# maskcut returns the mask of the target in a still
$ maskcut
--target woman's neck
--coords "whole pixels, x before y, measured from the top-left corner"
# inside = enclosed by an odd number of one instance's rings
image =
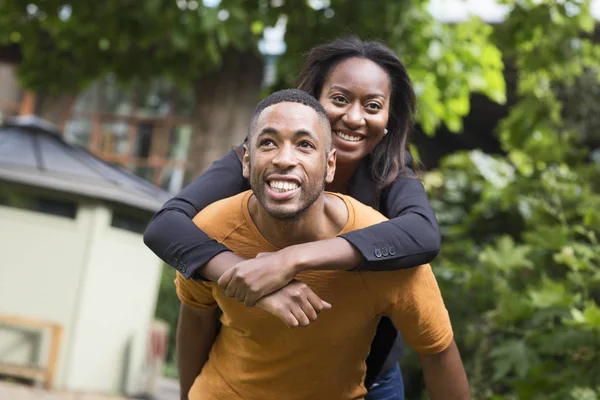
[[[336,165],[336,169],[335,176],[333,182],[326,185],[326,190],[338,193],[347,194],[349,185],[351,180],[355,173],[358,167],[358,163],[347,164],[338,162]]]

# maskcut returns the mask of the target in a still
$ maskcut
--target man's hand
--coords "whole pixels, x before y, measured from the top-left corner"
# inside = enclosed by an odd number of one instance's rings
[[[332,305],[320,299],[306,284],[294,280],[283,288],[275,292],[260,299],[255,305],[270,313],[282,320],[288,327],[293,328],[300,326],[308,326],[311,322],[316,320],[319,313],[324,310],[329,310]]]
[[[242,261],[222,274],[218,281],[218,285],[222,288],[227,296],[236,299],[237,301],[244,302],[246,306],[254,306],[259,299],[283,287],[287,284],[295,277],[296,273],[295,267],[288,256],[286,257],[287,252],[283,250],[275,253],[259,253],[256,258]]]

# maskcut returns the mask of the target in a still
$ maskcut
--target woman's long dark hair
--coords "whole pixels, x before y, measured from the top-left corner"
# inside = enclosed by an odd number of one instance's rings
[[[379,189],[384,189],[392,183],[400,173],[405,173],[405,167],[407,160],[409,138],[413,128],[416,105],[415,95],[409,75],[405,67],[392,50],[382,43],[375,41],[363,41],[356,36],[345,37],[312,48],[308,54],[306,63],[297,80],[296,87],[307,92],[319,100],[324,83],[333,67],[345,60],[351,58],[358,58],[367,59],[375,63],[387,72],[391,82],[391,99],[389,111],[388,132],[382,139],[371,153],[371,169],[374,181],[378,183]]]

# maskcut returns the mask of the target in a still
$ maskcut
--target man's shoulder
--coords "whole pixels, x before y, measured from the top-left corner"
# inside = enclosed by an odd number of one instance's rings
[[[250,190],[234,196],[214,202],[202,210],[193,218],[193,222],[202,230],[211,237],[218,241],[222,240],[234,230],[244,223],[245,219],[243,208],[247,203],[247,199],[251,194]]]
[[[389,220],[383,214],[371,207],[364,204],[350,196],[346,195],[339,195],[344,201],[348,208],[351,225],[349,230],[355,230],[360,229],[380,223]]]

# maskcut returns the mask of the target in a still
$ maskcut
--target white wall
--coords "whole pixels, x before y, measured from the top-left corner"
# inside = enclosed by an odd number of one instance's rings
[[[123,389],[132,394],[141,392],[150,324],[154,315],[162,264],[143,244],[142,235],[111,227],[111,210],[103,204],[80,204],[76,220],[0,206],[0,312],[53,321],[62,325],[64,330],[55,385],[58,389],[104,393],[118,393]],[[23,363],[32,353],[32,341],[23,340],[24,335],[10,332],[0,326],[0,359]]]
[[[81,292],[81,306],[77,319],[70,362],[68,385],[69,389],[106,392],[109,387],[115,393],[122,389],[124,375],[127,378],[126,389],[129,393],[138,393],[143,383],[141,375],[146,355],[146,347],[149,333],[148,329],[154,314],[162,263],[144,246],[141,235],[110,227],[111,213],[107,207],[97,207],[95,215],[95,221],[88,261],[88,266]],[[132,354],[127,371],[125,367],[126,359]],[[132,347],[128,351],[128,343]]]
[[[74,317],[78,283],[81,276],[90,213],[82,210],[76,220],[0,206],[0,313],[16,314],[20,316],[48,320],[61,324],[64,330],[55,384],[59,385],[64,382],[68,349],[68,344],[72,338],[70,328]],[[5,328],[0,328],[6,335],[0,337],[0,358],[21,362],[29,352],[31,343],[25,341],[15,346],[17,338],[7,336]]]

